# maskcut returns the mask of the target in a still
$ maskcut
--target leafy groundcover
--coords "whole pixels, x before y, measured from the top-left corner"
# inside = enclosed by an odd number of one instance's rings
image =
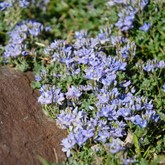
[[[54,119],[59,127],[66,130],[69,134],[61,142],[63,152],[65,152],[67,157],[67,162],[61,164],[85,165],[94,164],[92,165],[145,164],[161,164],[165,163],[165,67],[165,9],[165,2],[157,0],[95,0],[91,1],[85,0],[80,1],[72,0],[67,0],[63,1],[57,0],[18,0],[7,0],[0,3],[0,61],[1,65],[7,65],[18,69],[22,71],[32,71],[36,74],[32,87],[41,91],[38,100],[42,105],[44,113]],[[44,160],[43,164],[52,164]]]

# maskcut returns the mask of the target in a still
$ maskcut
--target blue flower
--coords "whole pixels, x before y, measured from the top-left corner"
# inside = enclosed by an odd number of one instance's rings
[[[82,92],[80,92],[80,90],[74,86],[71,86],[71,88],[69,88],[67,94],[66,92],[66,97],[70,99],[77,99],[81,96]]]
[[[141,104],[135,104],[135,110],[140,111],[138,110],[142,110],[142,108],[143,108]]]
[[[88,138],[82,134],[82,129],[80,129],[75,133],[75,137],[76,143],[80,146],[81,146],[85,143]]]
[[[87,138],[92,138],[90,137],[94,136],[94,129],[85,129],[87,130],[82,130],[82,135],[83,135]]]
[[[93,89],[94,88],[90,85],[80,85],[79,88],[81,91],[89,91]]]
[[[109,137],[110,139],[110,132],[107,130],[101,130],[98,132],[98,136],[97,140],[100,141],[104,143],[106,142]]]
[[[22,52],[22,45],[10,43],[9,44],[5,46],[5,50],[4,55],[5,58],[11,57],[15,57],[21,54]]]
[[[85,78],[94,80],[99,81],[99,80],[102,76],[103,72],[103,67],[91,67],[86,69],[85,70],[85,74],[86,72]]]
[[[27,56],[29,54],[28,51],[22,51],[22,55],[25,56]]]
[[[16,44],[20,44],[25,40],[27,36],[25,32],[20,31],[19,27],[17,30],[17,28],[10,33],[10,38],[11,36],[10,42],[12,42]]]
[[[125,117],[130,115],[131,114],[131,110],[128,108],[120,108],[117,112],[118,116],[122,116]]]
[[[87,31],[81,30],[83,31],[79,31],[75,32],[75,38],[78,39],[82,39],[86,37],[87,35]]]
[[[143,114],[143,118],[145,118],[149,121],[148,122],[152,120],[155,122],[159,122],[158,121],[160,118],[160,116],[156,114],[156,111],[152,110],[146,110],[145,114]]]
[[[148,103],[144,103],[144,108],[148,110],[152,110],[153,108],[152,100]]]
[[[41,23],[34,21],[29,21],[27,24],[28,28],[28,32],[32,35],[34,36],[38,36],[43,29],[43,25]]]
[[[116,120],[117,118],[117,114],[115,110],[116,108],[116,106],[112,104],[113,105],[107,105],[106,107],[102,107],[100,111],[99,112],[99,117],[105,117],[110,121]]]
[[[53,102],[55,103],[59,103],[57,104],[62,105],[62,101],[65,100],[64,95],[64,94],[60,92],[62,90],[58,89],[52,89],[53,97]]]
[[[126,136],[125,129],[126,124],[124,122],[120,121],[120,122],[117,120],[116,119],[115,126],[111,126],[110,133],[111,137],[118,138],[119,137],[123,137],[125,134]]]
[[[72,47],[70,46],[65,46],[62,48],[62,52],[67,53],[69,55],[71,55],[72,51]]]
[[[0,10],[5,10],[7,8],[12,7],[12,3],[6,2],[1,2],[0,5]]]
[[[147,123],[148,125],[147,121],[141,118],[140,115],[137,115],[132,118],[132,122],[137,125],[138,125],[143,128],[147,127]]]
[[[124,87],[125,87],[125,88],[129,86],[131,83],[130,79],[129,81],[125,81],[119,86]]]
[[[105,93],[101,94],[99,94],[97,95],[98,103],[97,101],[98,106],[100,104],[108,103],[109,99],[109,93]]]
[[[29,0],[20,0],[19,2],[19,6],[23,8],[25,8],[30,4]]]
[[[165,83],[162,87],[163,92],[165,92]]]
[[[39,96],[38,101],[39,102],[42,104],[51,104],[52,102],[52,97],[53,99],[52,92],[50,91],[44,91],[46,92],[42,91],[41,95]]]
[[[120,151],[124,150],[123,143],[119,138],[113,139],[115,138],[113,138],[111,143],[107,143],[106,146],[108,146],[110,148],[110,152],[113,154],[114,154]]]
[[[61,62],[65,63],[68,68],[70,68],[70,64],[74,62],[75,61],[71,58],[67,57],[66,58],[62,58],[61,61]]]
[[[76,140],[74,134],[72,133],[68,133],[70,134],[66,137],[68,138],[64,138],[61,142],[61,145],[63,145],[62,151],[65,152],[66,152],[67,157],[69,157],[71,153],[70,151],[74,146],[76,144]]]
[[[127,158],[129,159],[124,158],[123,161],[123,165],[129,165],[135,163],[137,161],[133,158]]]
[[[43,79],[38,75],[36,75],[35,78],[36,81],[41,81]]]
[[[138,4],[140,8],[140,10],[144,10],[142,9],[148,4],[149,0],[141,0],[137,2],[139,3]]]
[[[71,127],[76,126],[76,129],[82,128],[81,118],[83,118],[83,114],[84,115],[82,111],[80,111],[78,112],[76,107],[73,111],[72,108],[67,107],[65,110],[61,110],[60,114],[57,115],[57,119],[56,121],[59,126],[64,129]]]
[[[147,32],[151,26],[151,24],[145,22],[143,25],[143,27],[142,25],[139,29],[145,32]]]
[[[64,99],[64,94],[60,92],[60,89],[56,89],[53,87],[50,89],[46,89],[46,86],[43,86],[40,90],[41,95],[40,96],[38,99],[38,102],[42,103],[40,104],[45,104],[58,103],[60,106],[62,103],[62,102],[65,98]]]
[[[148,72],[153,72],[155,67],[155,65],[149,62],[146,62],[148,63],[144,66],[143,67],[144,70]]]
[[[162,61],[157,62],[156,66],[159,68],[165,68],[165,61],[161,60]]]
[[[46,28],[45,26],[45,31],[48,32],[49,32],[53,29],[49,26],[47,26]]]
[[[116,74],[114,73],[107,73],[105,78],[101,78],[100,82],[106,86],[107,86],[111,85],[112,81],[113,83],[116,78]]]

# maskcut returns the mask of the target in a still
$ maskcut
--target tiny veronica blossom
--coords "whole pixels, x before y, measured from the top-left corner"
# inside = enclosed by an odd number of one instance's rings
[[[110,148],[110,152],[113,154],[114,154],[120,151],[124,150],[123,143],[119,138],[115,138],[117,139],[112,139],[112,142],[107,144],[107,146],[111,147]]]
[[[75,98],[76,99],[80,97],[82,93],[83,92],[79,92],[81,91],[77,88],[73,86],[72,85],[70,89],[69,87],[67,94],[66,92],[66,97],[69,98]]]
[[[144,67],[143,65],[143,69],[147,72],[153,72],[154,70],[155,65],[149,62],[147,62],[147,63]]]
[[[45,87],[44,85],[44,87],[40,89],[40,93],[41,93],[40,97],[38,98],[38,102],[42,103],[40,104],[45,104],[58,103],[59,105],[63,104],[61,102],[65,99],[64,96],[64,94],[60,92],[60,89],[56,89],[52,88],[48,90],[48,88],[46,91]]]
[[[36,75],[35,78],[36,81],[41,81],[43,79],[38,75]]]
[[[19,6],[23,8],[26,8],[30,3],[30,1],[28,0],[20,0],[19,2]]]
[[[124,158],[123,161],[123,165],[129,165],[135,163],[137,161],[133,158],[127,158],[129,159]]]
[[[62,103],[61,103],[65,98],[64,99],[64,94],[60,92],[60,89],[57,89],[53,90],[53,102],[55,103],[59,103],[57,104],[62,105]]]
[[[69,157],[71,153],[70,150],[71,149],[73,148],[76,143],[76,141],[73,133],[70,133],[67,138],[65,138],[63,139],[61,144],[64,146],[62,149],[63,152],[66,152],[67,157]]]
[[[165,68],[165,61],[161,60],[162,61],[157,62],[156,66],[159,68]]]
[[[6,10],[4,9],[8,8],[12,6],[12,3],[6,2],[1,2],[0,5],[0,10]]]
[[[142,25],[139,29],[145,32],[147,32],[149,29],[151,25],[152,24],[146,23],[144,23],[143,26]]]
[[[42,104],[51,104],[52,102],[52,96],[53,98],[52,93],[51,91],[45,91],[44,93],[43,91],[38,99],[38,103],[39,102]]]
[[[147,125],[148,124],[146,120],[143,120],[139,115],[135,115],[137,116],[133,117],[133,120],[134,124],[138,125],[143,128],[145,128]]]

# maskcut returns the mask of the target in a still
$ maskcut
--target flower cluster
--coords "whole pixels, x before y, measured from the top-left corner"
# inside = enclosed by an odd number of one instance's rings
[[[40,98],[39,96],[38,101],[42,104],[46,104],[59,103],[57,104],[61,105],[61,103],[64,99],[63,93],[60,92],[60,89],[55,89],[54,87],[50,88],[48,86],[44,85],[40,90]]]
[[[14,0],[7,0],[3,2],[0,2],[0,10],[4,10],[13,6],[14,6],[14,4],[18,1]],[[27,8],[25,7],[29,6],[30,2],[29,0],[19,0],[18,3],[21,8]]]
[[[122,74],[127,68],[127,58],[130,54],[134,57],[136,48],[135,43],[128,40],[128,39],[111,35],[109,30],[100,33],[96,38],[88,38],[85,32],[77,32],[76,34],[74,43],[69,45],[64,40],[56,40],[45,49],[45,54],[50,57],[50,65],[53,66],[51,71],[52,79],[54,79],[56,83],[54,85],[47,87],[44,84],[41,89],[41,95],[38,101],[44,104],[54,104],[60,108],[61,110],[57,117],[57,123],[61,128],[70,130],[68,136],[62,140],[63,150],[69,158],[71,150],[77,146],[81,147],[84,144],[92,141],[92,144],[98,143],[102,143],[109,147],[109,151],[113,154],[125,149],[123,145],[124,141],[122,139],[127,136],[127,131],[128,123],[131,123],[145,129],[150,122],[157,122],[159,118],[154,109],[153,103],[146,98],[134,95],[136,89],[131,85],[131,81],[123,80],[121,83],[118,79],[118,74]],[[117,49],[116,50],[116,56],[112,56],[103,49],[103,46],[108,44]],[[66,91],[62,93],[60,87],[57,90],[58,82],[63,82],[67,79],[69,80],[65,82]],[[47,78],[47,73],[41,71],[41,73],[37,79],[41,80]],[[79,77],[84,81],[80,81],[76,84],[74,83],[74,79]],[[63,72],[57,69],[62,68]],[[72,82],[68,81],[72,78]]]
[[[31,36],[35,36],[35,37],[39,35],[44,28],[42,24],[38,22],[29,20],[30,21],[25,21],[16,25],[16,27],[9,33],[10,39],[8,43],[5,47],[4,57],[6,58],[11,57],[15,57],[21,55],[25,56],[28,55],[28,51],[27,46],[25,41]]]
[[[8,33],[10,38],[8,43],[4,48],[4,56],[7,60],[15,58],[22,55],[21,59],[26,59],[26,57],[32,57],[36,54],[42,52],[42,57],[35,56],[34,65],[36,72],[35,78],[37,86],[40,92],[40,96],[38,98],[38,102],[42,104],[45,110],[55,111],[56,115],[55,119],[58,126],[63,129],[68,129],[68,136],[62,140],[61,145],[63,146],[62,150],[66,153],[67,157],[71,156],[75,148],[80,149],[85,145],[89,147],[93,150],[100,150],[95,146],[99,145],[112,154],[116,154],[121,151],[123,152],[127,151],[127,146],[126,142],[130,132],[135,136],[135,131],[144,131],[143,137],[145,138],[150,126],[152,126],[160,120],[160,117],[156,111],[155,100],[141,92],[136,85],[135,79],[139,73],[137,72],[138,68],[143,73],[139,76],[147,75],[147,73],[157,73],[157,70],[161,70],[158,74],[164,73],[165,61],[155,59],[144,62],[136,57],[136,45],[132,38],[127,38],[128,33],[123,33],[120,31],[127,31],[133,27],[133,22],[137,13],[142,10],[148,4],[148,0],[111,0],[107,3],[112,6],[117,5],[124,8],[118,13],[118,22],[108,28],[101,30],[96,37],[89,37],[86,31],[75,32],[75,36],[70,40],[54,40],[52,43],[44,42],[44,44],[38,42],[37,37],[44,31],[49,30],[49,26],[45,28],[40,22],[30,20],[24,21],[16,25],[14,29]],[[37,8],[43,4],[48,4],[50,0],[44,0],[38,1],[18,0],[19,6],[25,8],[29,5],[36,3]],[[11,7],[17,1],[13,0],[0,3],[0,10],[4,10]],[[151,24],[145,22],[138,30],[143,34],[149,30]],[[136,162],[136,157],[126,159],[129,154],[121,158],[124,164],[128,164]],[[42,46],[42,48],[33,53],[32,48],[34,43]],[[163,80],[160,84],[163,92],[160,92],[163,96],[165,91],[165,84],[162,85]],[[135,77],[130,72],[135,68]],[[131,152],[137,147],[135,143]],[[35,63],[39,61],[39,65]],[[117,26],[120,30],[116,29]],[[142,141],[140,138],[139,143]]]
[[[165,61],[161,60],[159,61],[155,59],[151,60],[148,60],[145,64],[144,62],[141,66],[141,64],[137,63],[136,64],[137,67],[141,67],[142,66],[142,69],[147,72],[153,72],[159,69],[161,69],[165,68]]]
[[[133,28],[133,22],[135,18],[135,16],[141,9],[142,11],[144,7],[148,4],[148,0],[139,0],[141,1],[130,0],[118,1],[114,0],[109,2],[112,2],[108,4],[111,4],[109,5],[122,4],[124,6],[121,11],[121,12],[118,13],[119,20],[118,21],[115,25],[122,31],[127,31],[132,28]],[[148,31],[148,26],[146,27],[147,29]]]

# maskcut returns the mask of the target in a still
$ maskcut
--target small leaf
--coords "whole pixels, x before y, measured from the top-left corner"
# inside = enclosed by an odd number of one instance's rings
[[[37,89],[41,88],[41,83],[39,82],[34,82],[34,80],[31,84],[31,86],[33,89]]]
[[[133,138],[135,149],[135,151],[138,156],[141,156],[141,153],[139,144],[137,136],[134,134],[133,133]]]

